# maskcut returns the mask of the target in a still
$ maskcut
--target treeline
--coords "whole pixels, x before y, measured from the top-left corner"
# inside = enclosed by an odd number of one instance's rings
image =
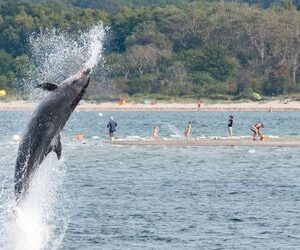
[[[154,8],[145,8],[133,11],[129,9],[127,13],[122,15],[127,17],[122,24],[113,25],[113,30],[120,34],[124,34],[120,41],[115,42],[120,50],[115,53],[108,54],[108,58],[113,70],[111,81],[116,90],[130,94],[143,93],[160,93],[165,95],[194,96],[200,97],[207,96],[221,97],[227,95],[246,97],[255,92],[270,96],[299,91],[299,67],[300,37],[299,33],[300,17],[299,12],[294,8],[285,8],[281,7],[264,10],[260,8],[237,4],[221,2],[211,3],[198,1],[178,7]]]
[[[155,6],[164,7],[168,5],[172,5],[181,6],[187,3],[193,2],[193,0],[96,0],[92,1],[86,0],[85,1],[81,0],[75,0],[71,2],[68,0],[59,1],[62,6],[70,6],[84,8],[97,8],[105,10],[109,12],[114,12],[120,10],[122,7],[127,6],[131,8],[138,8],[144,6]],[[281,6],[290,7],[292,6],[298,9],[300,8],[300,0],[211,0],[207,2],[220,2],[225,1],[235,3],[245,3],[251,5],[255,5],[264,8],[269,8]],[[50,4],[53,0],[49,0]]]
[[[110,13],[115,13],[121,10],[123,7],[136,8],[151,6],[164,7],[168,5],[176,5],[178,6],[192,1],[190,0],[92,0],[94,1],[88,0],[31,0],[0,0],[0,4],[3,3],[9,3],[14,2],[14,4],[18,3],[22,3],[41,4],[51,6],[57,6],[61,8],[69,8],[73,7],[78,8],[87,8],[103,10]]]
[[[4,4],[0,6],[0,88],[16,89],[13,79],[23,77],[21,73],[28,61],[29,50],[26,46],[26,40],[31,32],[38,32],[49,27],[54,27],[74,31],[87,28],[100,20],[110,27],[110,33],[105,52],[106,61],[111,73],[107,77],[107,87],[112,95],[118,96],[124,94],[131,95],[150,94],[174,96],[227,98],[228,96],[241,97],[250,96],[254,92],[269,96],[298,92],[300,85],[300,15],[295,5],[290,2],[286,5],[282,4],[269,9],[264,9],[259,7],[221,1],[208,2],[204,1],[183,1],[177,5],[168,5],[161,7],[145,7],[135,8],[123,7],[116,13],[93,9],[65,8],[32,4]]]
[[[53,6],[58,6],[61,8],[68,8],[72,7],[83,8],[87,8],[98,9],[106,11],[110,13],[115,13],[119,11],[124,7],[137,8],[150,6],[161,7],[165,7],[168,5],[172,5],[181,6],[188,3],[195,1],[193,0],[92,0],[94,1],[86,0],[24,0],[0,0],[0,4],[3,3],[24,3],[45,4]],[[293,6],[300,9],[300,0],[210,0],[207,2],[220,2],[224,1],[236,3],[245,3],[251,5],[255,5],[263,8],[267,8],[279,6]]]
[[[128,17],[120,23],[116,21],[112,26],[116,34],[120,34],[114,42],[119,50],[111,53],[107,57],[112,69],[111,86],[115,86],[115,91],[125,92],[131,95],[138,93],[158,93],[166,95],[202,97],[206,96],[222,98],[227,95],[242,97],[248,97],[254,92],[271,96],[299,91],[300,69],[300,16],[296,8],[281,6],[275,8],[264,10],[260,8],[237,4],[220,2],[212,3],[197,1],[180,7],[154,8],[144,8],[134,11],[127,8],[127,12],[119,15]]]

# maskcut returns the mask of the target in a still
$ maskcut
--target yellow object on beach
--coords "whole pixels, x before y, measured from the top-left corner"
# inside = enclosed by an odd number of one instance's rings
[[[0,97],[5,96],[6,96],[6,91],[4,90],[0,90]]]
[[[262,99],[260,95],[261,94],[259,94],[255,92],[254,93],[253,91],[252,96],[255,100],[261,100]]]
[[[118,105],[125,105],[126,103],[127,102],[123,99],[120,99],[118,103],[120,104]]]

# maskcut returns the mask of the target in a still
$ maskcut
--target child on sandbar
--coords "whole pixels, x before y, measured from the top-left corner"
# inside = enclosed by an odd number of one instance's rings
[[[189,141],[191,132],[192,128],[192,125],[190,120],[188,123],[188,125],[185,130],[184,134],[187,140],[188,139]]]
[[[152,135],[153,139],[157,140],[158,138],[158,126],[154,126],[153,130],[153,134]]]

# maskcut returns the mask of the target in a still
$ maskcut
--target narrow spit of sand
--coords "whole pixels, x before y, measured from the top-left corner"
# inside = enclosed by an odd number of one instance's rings
[[[258,147],[300,147],[300,137],[280,137],[276,138],[269,138],[265,141],[254,141],[250,138],[234,139],[217,139],[209,138],[193,139],[189,140],[185,139],[169,139],[161,140],[163,139],[155,140],[116,140],[109,143],[117,145],[132,145],[145,146],[149,145],[156,146],[235,146]]]
[[[263,112],[292,111],[300,111],[300,102],[292,101],[287,103],[276,101],[270,101],[268,102],[244,102],[222,103],[208,104],[202,103],[200,108],[198,108],[197,103],[162,103],[148,104],[132,103],[128,103],[124,105],[120,105],[114,102],[100,103],[95,103],[85,102],[77,106],[76,111],[88,112],[91,111],[97,112],[114,111],[134,112],[139,111],[156,111],[193,112],[244,112],[259,111]],[[10,102],[0,102],[0,111],[31,111],[39,104],[34,102],[20,101],[14,101]]]

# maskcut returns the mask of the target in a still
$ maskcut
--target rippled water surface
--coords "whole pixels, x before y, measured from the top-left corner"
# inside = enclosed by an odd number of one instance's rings
[[[68,222],[64,237],[58,248],[63,249],[299,249],[300,241],[300,171],[299,148],[205,147],[125,146],[111,145],[107,143],[106,124],[109,116],[113,115],[118,122],[117,137],[122,138],[129,136],[147,137],[151,135],[152,127],[157,123],[160,127],[160,135],[166,137],[173,136],[176,131],[181,133],[189,120],[193,121],[193,136],[227,136],[226,125],[228,113],[154,113],[148,112],[126,113],[94,113],[74,112],[62,134],[64,175],[60,198],[57,202],[56,216],[66,217]],[[0,179],[4,190],[12,189],[14,164],[18,144],[11,140],[12,136],[23,130],[31,114],[24,112],[1,112],[1,166]],[[265,134],[286,136],[300,135],[300,113],[234,113],[234,129],[237,135],[250,135],[250,124],[260,120],[266,124]],[[82,133],[86,136],[83,142],[73,141],[74,135]],[[99,135],[99,139],[92,138]],[[60,210],[67,211],[60,214]]]

